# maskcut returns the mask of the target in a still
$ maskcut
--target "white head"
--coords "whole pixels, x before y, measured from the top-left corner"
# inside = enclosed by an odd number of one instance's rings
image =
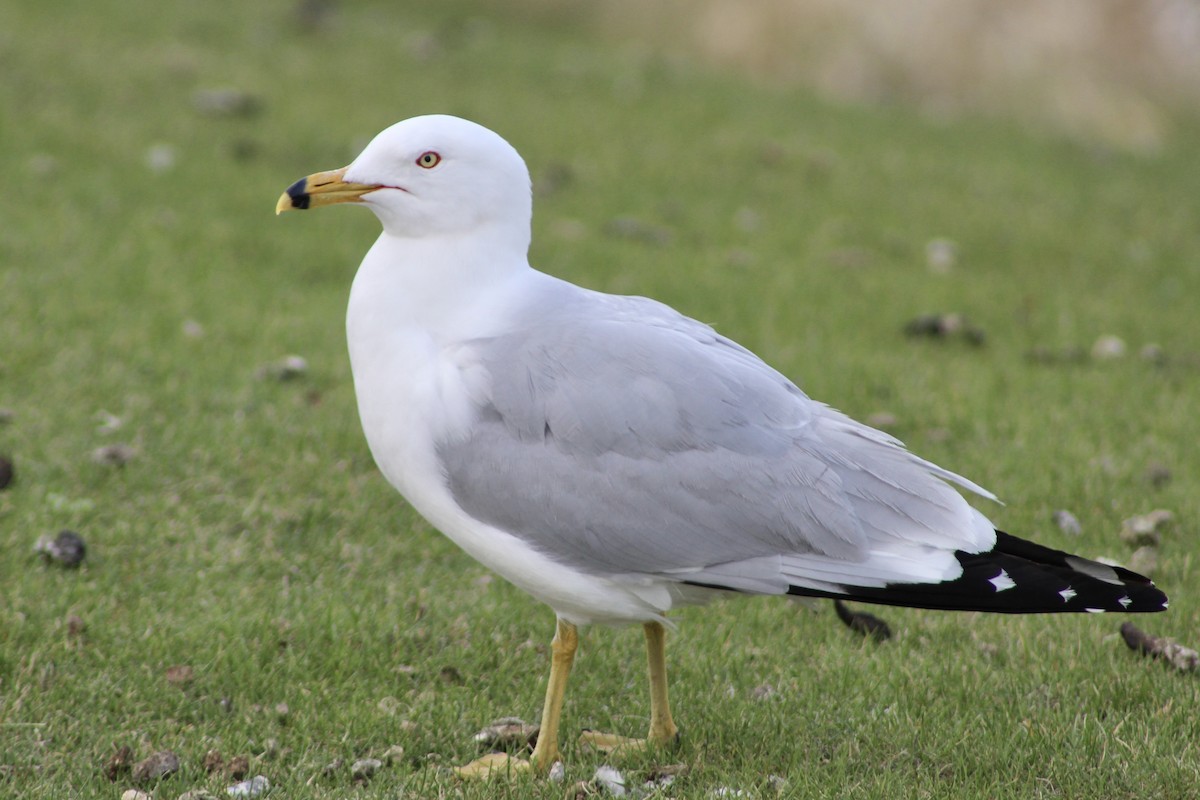
[[[526,165],[516,150],[497,134],[473,122],[447,115],[418,116],[395,124],[378,134],[347,168],[308,176],[292,185],[279,200],[277,211],[347,202],[362,202],[377,214],[387,234],[400,238],[457,237],[472,235],[485,229],[490,237],[500,236],[526,249],[529,243],[532,206],[530,177]]]

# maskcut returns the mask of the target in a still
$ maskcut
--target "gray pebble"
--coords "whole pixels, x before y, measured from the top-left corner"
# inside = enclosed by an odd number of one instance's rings
[[[235,797],[253,797],[261,794],[270,789],[271,785],[269,781],[265,776],[258,775],[250,779],[230,786],[226,789],[226,793]]]
[[[48,536],[40,537],[35,545],[35,552],[40,553],[47,562],[57,563],[68,568],[74,568],[79,566],[86,556],[86,545],[81,535],[69,530],[62,530],[53,540]]]

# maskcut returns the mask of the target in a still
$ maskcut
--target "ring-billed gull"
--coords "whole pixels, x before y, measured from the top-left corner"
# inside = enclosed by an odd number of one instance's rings
[[[664,627],[668,610],[724,593],[817,596],[936,609],[964,609],[1012,613],[1163,610],[1167,597],[1140,575],[1037,545],[1000,532],[954,488],[995,499],[980,486],[909,452],[899,441],[811,399],[752,353],[708,327],[652,300],[592,292],[535,270],[527,262],[532,216],[531,176],[518,152],[496,133],[466,120],[436,114],[405,120],[380,133],[348,167],[301,178],[280,197],[277,212],[353,201],[375,212],[384,230],[359,267],[350,294],[346,328],[358,405],[366,440],[382,473],[420,514],[479,561],[554,609],[557,617],[549,680],[533,765],[544,772],[559,756],[558,727],[579,624],[643,623],[649,660],[651,716],[647,743],[665,743],[678,735],[668,705]],[[527,764],[500,756],[474,761],[463,774]],[[597,743],[634,741],[595,736]]]

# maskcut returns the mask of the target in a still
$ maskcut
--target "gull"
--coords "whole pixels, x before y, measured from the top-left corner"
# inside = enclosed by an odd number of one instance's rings
[[[529,761],[494,753],[460,768],[464,776],[531,767],[543,773],[557,760],[564,693],[583,624],[643,624],[649,667],[650,724],[644,740],[585,733],[584,741],[605,749],[668,745],[679,736],[669,707],[665,652],[669,610],[724,594],[810,596],[924,608],[1012,613],[1164,610],[1167,597],[1141,575],[1035,544],[1000,531],[960,493],[996,500],[982,487],[907,450],[900,441],[810,398],[788,379],[731,339],[657,301],[584,289],[530,267],[532,196],[529,172],[518,152],[494,131],[455,116],[429,115],[404,120],[381,132],[348,167],[302,177],[280,196],[276,213],[351,202],[374,211],[384,229],[356,271],[348,302],[347,337],[358,409],[366,439],[380,471],[417,512],[474,558],[554,610],[557,619],[540,733]]]

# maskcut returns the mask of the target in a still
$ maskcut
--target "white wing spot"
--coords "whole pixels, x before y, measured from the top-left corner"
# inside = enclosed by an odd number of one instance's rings
[[[1005,570],[1002,569],[998,575],[994,578],[990,579],[990,583],[994,585],[997,592],[1001,592],[1015,587],[1016,585]]]
[[[1069,587],[1059,592],[1060,596],[1063,598],[1064,602],[1068,602],[1078,594],[1070,587]]]
[[[1127,596],[1122,596],[1117,602],[1124,608],[1128,608],[1132,604],[1132,600]]]
[[[1089,613],[1105,613],[1105,609],[1093,608],[1086,608],[1085,611]]]

